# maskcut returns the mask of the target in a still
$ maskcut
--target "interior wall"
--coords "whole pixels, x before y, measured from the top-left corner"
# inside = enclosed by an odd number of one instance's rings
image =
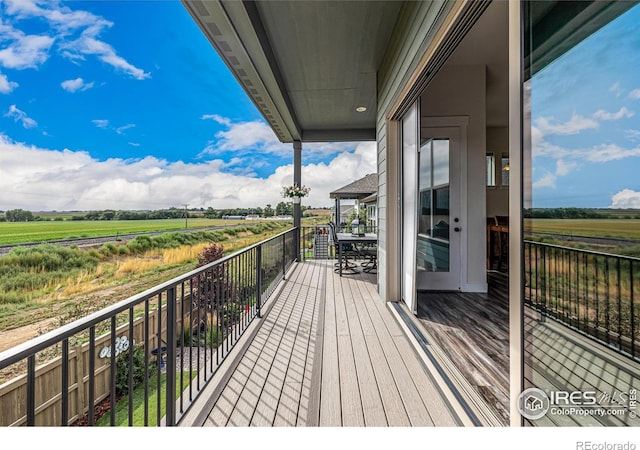
[[[500,159],[500,155],[505,154],[509,155],[509,131],[508,127],[488,127],[486,132],[487,146],[487,154],[494,154],[497,168],[496,182],[499,186],[501,172],[499,169]],[[509,216],[509,191],[508,187],[497,187],[487,187],[486,192],[486,213],[487,217],[502,216]]]
[[[485,162],[487,136],[486,117],[486,68],[483,64],[473,66],[444,66],[421,97],[421,116],[439,117],[444,116],[465,116],[469,118],[467,141],[467,190],[460,195],[466,196],[467,202],[466,211],[467,215],[466,224],[462,223],[467,232],[467,279],[462,281],[464,291],[486,292],[486,197]]]

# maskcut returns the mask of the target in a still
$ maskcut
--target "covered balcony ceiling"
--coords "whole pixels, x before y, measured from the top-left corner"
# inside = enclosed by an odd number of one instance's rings
[[[258,1],[182,0],[185,6],[282,142],[303,141],[310,142],[375,140],[377,72],[388,46],[396,20],[404,1]],[[367,109],[362,112],[355,111],[360,106]]]

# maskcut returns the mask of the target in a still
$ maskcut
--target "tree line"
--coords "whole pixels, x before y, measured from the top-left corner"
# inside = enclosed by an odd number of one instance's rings
[[[619,219],[623,218],[636,219],[640,218],[640,214],[635,210],[628,211],[620,210],[614,212],[610,210],[602,210],[587,208],[567,207],[569,208],[524,208],[522,217],[527,218],[569,219]],[[627,215],[621,215],[620,212],[625,212]]]
[[[166,209],[145,211],[119,210],[107,209],[75,214],[66,219],[73,221],[147,220],[162,219],[177,219],[186,218],[204,217],[212,219],[219,219],[225,216],[238,216],[257,215],[261,217],[268,217],[293,215],[293,203],[282,201],[274,207],[269,203],[264,207],[215,209],[211,207],[203,208],[182,209],[174,207]],[[58,221],[66,220],[59,216],[50,217],[35,215],[31,211],[19,209],[5,211],[0,217],[0,221],[13,222],[45,221],[50,220]],[[303,205],[301,208],[302,212],[311,208]]]

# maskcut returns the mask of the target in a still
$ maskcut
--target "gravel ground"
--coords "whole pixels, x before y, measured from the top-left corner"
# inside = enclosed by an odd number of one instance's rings
[[[212,357],[215,365],[215,361],[216,355],[214,350],[213,352],[210,348],[200,347],[191,347],[189,348],[185,348],[182,355],[178,354],[176,358],[176,371],[191,370],[195,370],[199,367],[204,367],[205,361],[208,366],[211,362]],[[198,357],[198,349],[200,353]],[[193,358],[193,363],[191,362]]]

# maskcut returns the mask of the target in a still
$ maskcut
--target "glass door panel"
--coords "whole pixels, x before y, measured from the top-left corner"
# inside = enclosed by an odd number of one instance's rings
[[[419,155],[419,199],[420,203],[418,224],[417,247],[417,270],[429,272],[448,272],[450,267],[450,247],[449,243],[450,229],[450,200],[449,196],[450,164],[449,160],[450,150],[449,138],[429,139],[422,144]]]

